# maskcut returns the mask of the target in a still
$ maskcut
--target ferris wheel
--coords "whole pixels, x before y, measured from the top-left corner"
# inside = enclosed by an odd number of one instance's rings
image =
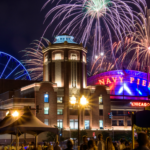
[[[0,79],[8,79],[23,80],[31,80],[31,78],[28,72],[22,63],[14,57],[4,52],[0,51]]]

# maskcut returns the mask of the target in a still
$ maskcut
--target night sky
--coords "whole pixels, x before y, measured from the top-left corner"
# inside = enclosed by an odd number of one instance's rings
[[[0,51],[3,51],[8,53],[14,56],[20,60],[22,59],[22,54],[18,52],[28,47],[31,42],[36,39],[40,39],[41,36],[48,23],[43,24],[45,14],[53,6],[49,5],[42,12],[41,9],[43,5],[47,0],[0,0]],[[54,29],[50,28],[47,32],[45,36],[47,38],[51,40],[52,40],[51,31]],[[150,9],[150,0],[147,0],[148,6]],[[50,22],[50,17],[49,20]]]

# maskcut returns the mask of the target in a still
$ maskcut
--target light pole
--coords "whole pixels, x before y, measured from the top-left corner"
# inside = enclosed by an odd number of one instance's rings
[[[85,107],[88,103],[87,99],[83,96],[85,95],[82,95],[82,96],[78,102],[76,101],[76,97],[73,95],[70,100],[71,105],[76,106],[77,106],[78,110],[78,150],[80,149],[80,120],[79,122],[80,117],[79,119],[80,113],[80,107]]]

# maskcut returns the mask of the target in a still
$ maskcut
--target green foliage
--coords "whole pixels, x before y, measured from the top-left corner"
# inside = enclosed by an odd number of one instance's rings
[[[56,134],[52,132],[48,132],[47,135],[47,140],[48,142],[55,141],[56,135]]]
[[[103,139],[106,140],[106,139],[109,135],[109,132],[105,131],[102,131],[101,135],[102,134],[103,135]]]
[[[77,140],[78,136],[78,129],[77,131],[73,131],[71,132],[71,136],[72,138],[76,138]],[[86,130],[81,130],[80,133],[80,141],[82,141],[82,137],[85,135],[87,135],[87,134]]]
[[[121,139],[122,138],[127,140],[130,141],[132,140],[132,132],[130,131],[126,132],[114,132],[114,140],[117,141]]]

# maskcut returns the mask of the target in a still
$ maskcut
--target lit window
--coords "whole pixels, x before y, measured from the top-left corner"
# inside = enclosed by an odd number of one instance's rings
[[[63,101],[63,97],[57,97],[57,103],[62,103]]]
[[[57,115],[63,115],[63,109],[57,109]]]
[[[44,103],[49,103],[49,95],[48,94],[44,94]]]
[[[48,62],[48,55],[46,55],[44,61],[44,62]]]
[[[117,126],[117,120],[112,120],[112,126]]]
[[[49,125],[49,120],[48,119],[44,119],[44,124]]]
[[[103,102],[102,95],[100,95],[99,98],[99,104],[102,104]]]
[[[99,125],[100,129],[103,129],[103,120],[99,120]]]
[[[89,120],[85,120],[85,129],[89,129],[90,128],[90,124]]]
[[[61,53],[56,53],[55,56],[55,60],[60,60],[61,58]]]
[[[86,58],[84,54],[83,57],[83,62],[86,62]]]
[[[127,120],[127,126],[131,126],[131,120]]]
[[[61,120],[57,120],[57,127],[59,128],[63,128],[63,120],[59,119]]]
[[[44,114],[49,114],[49,103],[44,103]]]
[[[77,54],[73,53],[71,55],[71,60],[77,60]]]
[[[119,120],[119,126],[124,126],[123,120]]]
[[[78,129],[78,120],[76,118],[75,120],[71,119],[70,120],[70,129]]]

